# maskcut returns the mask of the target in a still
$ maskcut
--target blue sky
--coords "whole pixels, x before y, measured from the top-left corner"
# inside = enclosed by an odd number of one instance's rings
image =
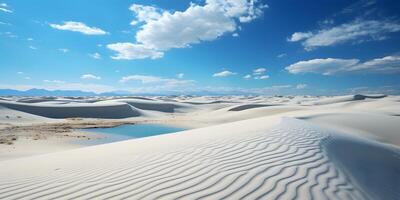
[[[97,93],[115,91],[126,91],[134,93],[171,94],[192,94],[201,91],[207,94],[301,94],[322,95],[365,92],[374,93],[398,93],[400,80],[400,2],[393,0],[382,1],[368,0],[355,1],[341,0],[304,1],[206,0],[185,1],[181,0],[157,1],[110,1],[106,0],[88,1],[73,0],[63,1],[43,0],[39,1],[9,0],[0,2],[0,88],[26,90],[31,88],[92,91]]]

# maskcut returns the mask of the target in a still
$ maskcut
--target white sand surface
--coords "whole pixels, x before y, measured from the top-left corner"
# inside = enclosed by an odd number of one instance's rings
[[[234,199],[293,199],[395,199],[399,197],[400,166],[399,149],[383,145],[373,141],[346,135],[299,120],[285,118],[280,122],[276,118],[266,117],[159,136],[121,142],[26,158],[0,162],[0,198],[37,199],[52,199],[56,198],[71,199],[101,199],[112,198],[121,199],[125,198],[140,199],[196,199],[200,198],[217,199],[225,198]]]
[[[60,98],[5,98],[0,101],[0,124],[4,133],[16,130],[14,126],[33,127],[40,124],[39,129],[57,123],[74,126],[78,123],[100,124],[123,119],[127,122],[171,124],[195,128],[187,131],[88,147],[74,146],[66,140],[43,140],[31,141],[23,136],[12,145],[0,144],[0,199],[182,199],[385,199],[400,199],[400,97],[379,95],[350,95],[338,97],[317,97],[303,96],[269,97],[255,96],[197,97],[185,96],[163,97],[122,97]],[[14,154],[6,154],[7,148],[16,149]],[[80,118],[72,120],[67,117]]]

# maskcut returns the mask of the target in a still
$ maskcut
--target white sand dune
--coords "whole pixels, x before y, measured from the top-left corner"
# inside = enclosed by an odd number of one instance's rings
[[[53,101],[57,99],[56,97],[48,97],[34,98],[29,97],[25,98],[22,98],[17,100],[16,102],[27,103],[37,103],[42,102]]]
[[[139,116],[140,114],[136,109],[125,103],[120,103],[116,102],[110,103],[90,103],[68,104],[62,104],[58,105],[41,103],[42,104],[33,104],[21,103],[5,101],[0,101],[0,106],[6,107],[12,109],[40,116],[50,118],[70,118],[74,117],[91,118],[100,118],[117,119],[131,117]]]
[[[29,123],[42,122],[48,120],[43,117],[36,115],[31,114],[24,112],[19,111],[12,109],[6,107],[0,106],[0,114],[1,112],[0,119],[0,123],[20,124],[21,123]]]
[[[398,199],[400,195],[400,154],[398,149],[350,136],[344,136],[338,132],[322,128],[303,121],[286,118],[280,122],[275,118],[266,117],[165,135],[98,146],[69,151],[0,162],[0,199],[133,199],[307,199]]]
[[[313,102],[313,105],[322,105],[338,103],[346,102],[351,101],[356,101],[368,99],[377,99],[386,97],[386,95],[364,95],[358,94],[356,95],[352,95],[327,98],[328,99],[318,100]]]
[[[162,112],[171,113],[180,112],[180,110],[186,108],[191,107],[188,105],[186,105],[182,103],[172,102],[167,102],[151,100],[139,99],[116,99],[118,100],[113,100],[111,101],[123,102],[128,104],[136,108],[143,110],[149,110]]]
[[[249,109],[258,108],[263,107],[274,106],[276,105],[268,104],[245,104],[243,105],[235,106],[229,109],[228,111],[241,111]]]
[[[125,97],[49,98],[35,97],[29,98],[7,97],[0,100],[0,126],[47,123],[54,121],[68,123],[67,117],[96,118],[117,119],[144,121],[158,120],[190,127],[204,127],[182,132],[64,151],[60,150],[78,148],[70,144],[66,149],[60,140],[52,140],[51,148],[45,148],[46,140],[40,140],[40,145],[44,148],[29,150],[29,139],[25,138],[16,141],[15,147],[19,155],[32,155],[38,152],[42,154],[15,159],[12,154],[3,155],[0,164],[0,199],[358,199],[400,199],[400,98],[396,96],[372,95],[349,95],[337,97],[288,96],[284,97],[240,96],[210,97],[175,96],[169,97]]]
[[[301,117],[298,119],[305,119],[305,120],[332,128],[355,134],[375,140],[386,143],[394,144],[400,146],[400,134],[399,130],[400,124],[400,118],[396,116],[358,112],[346,113],[342,112],[340,113],[317,114]]]

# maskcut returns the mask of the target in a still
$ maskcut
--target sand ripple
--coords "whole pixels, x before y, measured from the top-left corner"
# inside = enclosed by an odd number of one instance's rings
[[[373,143],[366,143],[350,137],[343,137],[337,133],[317,127],[299,120],[285,119],[281,124],[271,130],[262,131],[237,138],[222,139],[188,148],[150,155],[125,156],[123,161],[103,160],[96,160],[89,168],[77,163],[76,168],[50,172],[45,176],[40,176],[21,179],[14,179],[2,174],[0,178],[0,199],[158,199],[314,199],[383,199],[383,195],[387,194],[384,199],[398,199],[400,195],[394,186],[384,193],[372,189],[371,184],[367,184],[362,181],[371,181],[366,173],[363,177],[354,175],[355,167],[351,164],[362,152],[358,151],[355,158],[350,155],[354,152],[348,151],[348,156],[344,157],[342,151],[336,151],[335,148],[347,147],[348,143],[363,144],[362,149],[366,154],[370,148],[384,149],[381,153],[393,155],[384,158],[393,165],[385,165],[380,169],[374,170],[392,171],[394,177],[399,169],[399,152],[384,146],[380,146]]]

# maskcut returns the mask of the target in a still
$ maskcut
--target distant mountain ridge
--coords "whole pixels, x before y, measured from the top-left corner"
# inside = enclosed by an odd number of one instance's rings
[[[6,89],[0,89],[0,96],[118,96],[133,95],[131,94],[132,93],[120,91],[122,92],[113,92],[99,93],[99,94],[92,92],[88,92],[77,90],[51,90],[39,89],[33,88],[35,89],[31,89],[24,91],[20,90]]]

